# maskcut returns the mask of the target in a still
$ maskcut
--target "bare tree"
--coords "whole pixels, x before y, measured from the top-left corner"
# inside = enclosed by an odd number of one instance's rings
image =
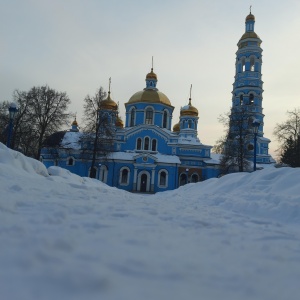
[[[242,106],[233,107],[229,115],[228,121],[226,121],[227,129],[226,139],[224,141],[221,161],[220,164],[222,172],[226,174],[232,172],[237,171],[241,172],[245,171],[249,168],[250,164],[249,159],[249,151],[252,150],[250,142],[253,137],[252,129],[251,125],[253,121],[252,113],[248,111],[246,107]]]
[[[280,151],[280,162],[288,164],[293,167],[300,167],[300,109],[298,108],[291,111],[287,111],[288,119],[284,122],[280,124],[276,124],[273,134],[275,135],[280,144],[279,153]]]
[[[16,115],[14,122],[14,134],[12,140],[12,147],[21,151],[26,155],[39,159],[43,141],[46,137],[59,130],[62,126],[67,124],[70,114],[66,112],[70,101],[65,92],[58,92],[46,86],[34,87],[27,92],[15,90],[13,94],[13,101],[18,105],[18,112]],[[7,106],[7,103],[3,103],[1,107]]]
[[[89,157],[89,154],[91,150],[91,166],[90,177],[95,178],[96,174],[95,169],[95,163],[98,156],[104,158],[112,151],[114,135],[115,130],[113,116],[107,113],[105,113],[102,104],[106,99],[107,94],[101,86],[93,97],[87,95],[84,101],[84,114],[83,118],[84,124],[84,134],[82,138],[82,142],[87,145],[86,150],[82,152],[85,158]]]

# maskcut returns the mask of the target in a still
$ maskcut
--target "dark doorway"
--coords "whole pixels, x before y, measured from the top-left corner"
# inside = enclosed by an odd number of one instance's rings
[[[185,185],[187,182],[187,178],[186,174],[181,174],[180,177],[180,181],[179,182],[180,186]]]
[[[90,178],[96,178],[97,169],[94,167],[90,169]]]
[[[142,192],[146,192],[147,190],[147,176],[146,174],[142,174],[141,179],[140,191]]]

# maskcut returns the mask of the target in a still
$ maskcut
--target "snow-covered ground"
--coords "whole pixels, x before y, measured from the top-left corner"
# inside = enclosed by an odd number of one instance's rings
[[[266,300],[297,300],[300,294],[300,169],[283,168],[279,169],[271,168],[253,173],[234,174],[196,184],[190,184],[173,191],[144,196],[111,188],[96,180],[79,177],[64,170],[54,167],[48,170],[40,163],[8,149],[0,143],[0,300],[7,300],[80,300],[100,299],[127,300],[175,300],[179,299]]]

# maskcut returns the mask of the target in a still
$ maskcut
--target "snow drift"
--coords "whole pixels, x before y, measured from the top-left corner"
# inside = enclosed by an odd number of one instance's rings
[[[186,185],[176,190],[152,195],[133,194],[110,187],[94,179],[80,177],[60,168],[52,167],[47,170],[41,163],[9,149],[0,143],[0,186],[1,190],[0,211],[0,283],[1,299],[23,300],[42,299],[115,299],[193,299],[273,299],[298,300],[300,271],[300,170],[288,168],[271,168],[253,173],[233,174],[199,183]]]

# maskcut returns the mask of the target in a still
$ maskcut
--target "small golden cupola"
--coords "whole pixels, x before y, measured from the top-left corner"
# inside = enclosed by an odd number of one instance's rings
[[[185,106],[181,108],[180,112],[180,116],[198,116],[198,109],[196,107],[192,106],[191,101],[191,94],[192,86],[191,84],[190,92],[190,96],[188,105]]]
[[[124,126],[124,123],[122,119],[118,116],[117,115],[116,121],[115,125],[116,123],[116,127],[121,128],[125,127]]]
[[[157,81],[157,76],[153,71],[153,66],[151,69],[151,72],[146,75],[146,81],[149,80],[153,80],[153,79]]]
[[[78,123],[76,119],[76,115],[75,114],[75,118],[71,125],[71,130],[69,131],[74,132],[78,132],[79,131],[78,127]]]
[[[179,122],[177,123],[173,126],[173,132],[179,132],[180,130],[180,123]]]
[[[75,118],[71,125],[74,126],[78,126],[78,121],[77,123],[76,116]]]
[[[107,98],[100,103],[100,109],[117,110],[118,110],[118,106],[116,102],[112,100],[110,96],[111,92],[110,90],[111,84],[111,78],[109,78],[109,89]]]
[[[247,21],[245,22],[252,20],[250,21],[255,21],[255,17],[251,12],[250,10],[250,14],[247,16],[245,21]]]

